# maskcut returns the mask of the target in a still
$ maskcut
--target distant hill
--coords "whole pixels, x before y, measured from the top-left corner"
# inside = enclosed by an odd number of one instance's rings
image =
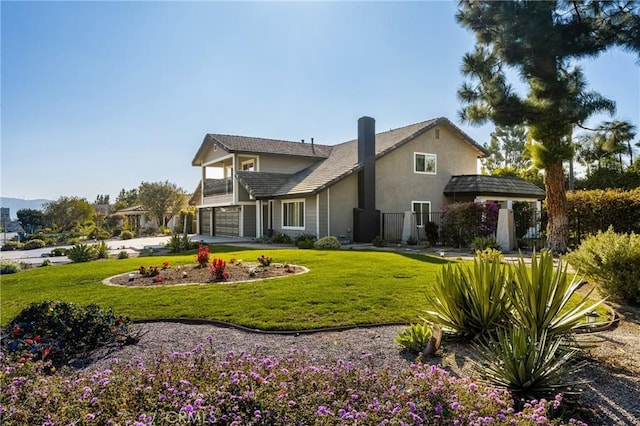
[[[4,197],[0,197],[0,207],[10,208],[10,215],[11,219],[17,219],[17,211],[21,209],[31,209],[42,210],[44,203],[51,201],[47,199],[39,199],[29,200],[16,198]]]

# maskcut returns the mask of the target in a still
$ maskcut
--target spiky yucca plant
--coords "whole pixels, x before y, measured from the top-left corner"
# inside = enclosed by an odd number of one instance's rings
[[[513,309],[513,323],[528,330],[535,330],[539,336],[543,331],[550,335],[571,333],[582,324],[585,318],[585,314],[595,309],[603,300],[593,304],[589,300],[592,290],[580,299],[576,305],[569,307],[569,301],[581,284],[581,280],[576,274],[570,279],[567,273],[567,264],[560,258],[558,265],[554,266],[553,254],[548,250],[542,250],[538,255],[533,252],[530,269],[521,254],[514,272],[513,282],[507,296]]]
[[[568,378],[583,367],[586,362],[576,362],[574,358],[579,349],[569,346],[563,336],[548,334],[546,330],[536,333],[534,329],[514,327],[496,330],[494,335],[486,337],[475,343],[479,359],[476,363],[476,369],[484,379],[496,386],[507,388],[516,395],[527,398],[538,398],[542,396],[551,396],[561,393],[576,393],[573,387],[584,382],[572,380]]]
[[[474,338],[495,328],[504,322],[508,316],[509,306],[508,300],[505,296],[506,286],[510,279],[509,269],[500,264],[499,258],[494,258],[490,260],[475,258],[473,265],[463,264],[453,265],[449,264],[444,266],[441,272],[437,276],[434,290],[426,295],[428,304],[432,310],[425,311],[424,315],[427,320],[441,325],[448,331],[463,337]]]

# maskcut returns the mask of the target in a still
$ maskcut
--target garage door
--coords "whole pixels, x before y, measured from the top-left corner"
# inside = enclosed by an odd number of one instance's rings
[[[239,236],[239,216],[240,214],[239,207],[226,207],[222,208],[214,208],[214,236]]]
[[[203,235],[211,235],[211,228],[210,224],[211,224],[210,218],[211,214],[211,210],[209,209],[200,209],[200,233]]]

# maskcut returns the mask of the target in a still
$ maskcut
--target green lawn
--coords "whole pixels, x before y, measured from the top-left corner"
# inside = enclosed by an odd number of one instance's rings
[[[429,291],[444,260],[433,256],[367,251],[328,251],[285,249],[250,250],[216,246],[211,249],[211,257],[234,258],[252,261],[262,254],[273,257],[273,262],[284,262],[305,266],[311,270],[305,274],[260,282],[218,285],[184,286],[157,288],[126,288],[103,285],[101,281],[110,276],[135,270],[141,265],[159,265],[166,260],[173,266],[196,263],[194,254],[182,255],[166,255],[118,260],[108,260],[31,269],[15,274],[2,276],[0,287],[0,322],[4,325],[29,303],[51,299],[87,304],[96,303],[104,307],[112,307],[116,313],[130,316],[133,320],[171,318],[193,318],[225,321],[240,325],[267,330],[299,330],[332,326],[374,323],[416,322],[425,304],[425,292]]]

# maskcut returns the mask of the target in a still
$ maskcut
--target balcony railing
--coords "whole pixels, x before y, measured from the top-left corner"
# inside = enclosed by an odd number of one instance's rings
[[[207,179],[205,180],[203,193],[204,197],[214,196],[221,195],[228,195],[233,193],[233,178],[225,178],[223,179]]]

